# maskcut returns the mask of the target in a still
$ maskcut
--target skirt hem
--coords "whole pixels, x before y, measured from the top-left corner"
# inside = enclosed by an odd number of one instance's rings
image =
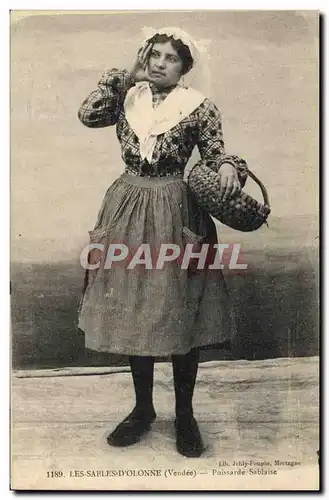
[[[96,353],[103,354],[109,354],[127,356],[151,356],[156,358],[169,357],[173,355],[184,355],[188,353],[194,349],[199,349],[200,351],[211,350],[231,350],[234,344],[234,342],[230,339],[225,339],[218,342],[213,341],[208,343],[197,344],[193,344],[185,348],[178,349],[171,351],[162,352],[144,349],[142,350],[131,349],[131,350],[116,348],[102,348],[104,349],[97,348],[97,349],[87,345],[85,345],[85,348]],[[80,329],[83,334],[86,333],[81,329]]]

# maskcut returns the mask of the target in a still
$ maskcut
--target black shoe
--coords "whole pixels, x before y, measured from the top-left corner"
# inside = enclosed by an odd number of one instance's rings
[[[188,457],[200,457],[205,449],[203,443],[199,428],[197,423],[194,417],[176,417],[175,421],[174,421],[176,433],[176,447],[178,452],[182,455]]]
[[[137,443],[146,432],[150,429],[152,424],[156,417],[156,413],[154,411],[144,414],[139,413],[134,410],[116,427],[116,428],[107,438],[107,443],[112,446],[128,446]]]

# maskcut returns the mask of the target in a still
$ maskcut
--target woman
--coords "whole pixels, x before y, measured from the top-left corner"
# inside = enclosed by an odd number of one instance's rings
[[[221,270],[209,272],[208,265],[203,269],[197,269],[194,260],[185,270],[178,259],[168,262],[159,270],[145,266],[105,265],[110,245],[120,243],[133,252],[143,244],[149,244],[152,252],[158,254],[162,244],[174,244],[184,251],[189,243],[194,243],[193,251],[200,250],[202,243],[213,245],[217,242],[216,228],[211,218],[196,205],[183,178],[184,170],[194,146],[198,146],[202,162],[217,170],[223,197],[233,196],[245,182],[247,173],[230,156],[225,155],[220,115],[216,107],[209,99],[193,88],[184,86],[182,82],[192,69],[197,70],[198,46],[186,33],[176,28],[165,28],[156,31],[142,46],[131,71],[113,69],[105,72],[94,90],[81,105],[78,115],[83,124],[92,128],[115,125],[126,170],[108,189],[103,200],[94,229],[89,232],[91,243],[103,245],[90,253],[90,261],[97,269],[88,273],[79,315],[79,326],[85,333],[86,347],[98,351],[129,355],[130,364],[136,399],[135,407],[107,438],[109,445],[126,446],[137,442],[151,426],[156,416],[152,398],[154,362],[155,357],[171,356],[174,377],[176,446],[179,453],[188,457],[199,457],[205,449],[193,411],[192,400],[197,373],[200,348],[219,345],[231,340],[234,333],[234,321],[230,301]]]

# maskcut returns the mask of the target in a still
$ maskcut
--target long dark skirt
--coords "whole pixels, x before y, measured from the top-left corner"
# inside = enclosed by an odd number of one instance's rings
[[[84,331],[86,347],[95,351],[131,355],[167,356],[173,354],[184,354],[194,347],[202,347],[230,342],[235,336],[235,323],[230,299],[221,269],[197,269],[197,259],[191,260],[187,270],[183,268],[183,255],[187,244],[195,241],[193,251],[200,250],[200,238],[211,246],[217,242],[216,228],[210,216],[199,209],[192,198],[184,179],[177,177],[158,177],[154,178],[133,176],[124,172],[108,189],[103,200],[94,229],[89,232],[91,242],[104,246],[91,252],[91,262],[101,261],[98,269],[87,272],[87,280],[79,311],[79,328]],[[161,244],[173,244],[180,248],[180,257],[157,268]],[[126,259],[113,263],[108,257],[108,249],[115,244],[123,245],[120,250],[116,250],[115,255],[127,248],[128,252]],[[147,264],[136,264],[136,253],[142,244],[147,244],[141,256],[146,258]]]

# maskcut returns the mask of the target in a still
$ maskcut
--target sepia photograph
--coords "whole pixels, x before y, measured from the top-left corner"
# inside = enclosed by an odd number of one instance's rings
[[[320,13],[315,10],[33,10],[10,10],[10,272],[11,358],[10,411],[10,490],[63,491],[320,491],[319,361],[320,351],[319,298],[319,133]]]

